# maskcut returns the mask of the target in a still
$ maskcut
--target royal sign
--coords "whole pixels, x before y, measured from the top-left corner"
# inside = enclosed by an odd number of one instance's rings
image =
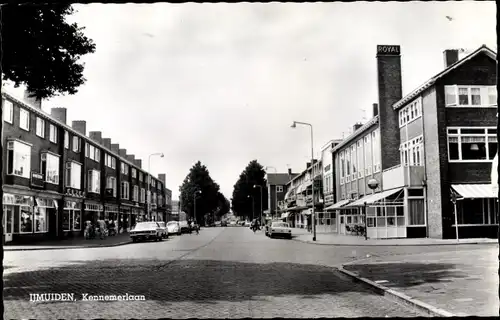
[[[377,55],[400,55],[400,46],[398,45],[377,45]]]

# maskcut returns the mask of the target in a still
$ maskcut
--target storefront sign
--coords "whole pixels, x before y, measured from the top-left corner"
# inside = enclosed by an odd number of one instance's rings
[[[98,204],[86,203],[85,206],[85,210],[88,211],[103,211],[103,205]]]
[[[377,45],[377,55],[400,55],[400,46],[398,45]]]
[[[84,197],[84,192],[73,188],[66,188],[66,194],[76,197]]]
[[[51,199],[37,198],[35,198],[37,207],[54,208],[57,206],[54,204],[55,200]]]
[[[6,205],[12,205],[27,206],[31,206],[33,205],[33,201],[32,197],[28,196],[15,195],[11,194],[4,194],[3,197],[3,204]]]
[[[45,185],[44,180],[43,174],[38,173],[34,172],[31,172],[31,186],[37,188],[44,188]]]
[[[109,205],[105,205],[105,211],[108,212],[119,212],[118,208],[117,206]]]
[[[74,201],[65,201],[64,205],[64,209],[79,209],[81,208],[81,204]]]

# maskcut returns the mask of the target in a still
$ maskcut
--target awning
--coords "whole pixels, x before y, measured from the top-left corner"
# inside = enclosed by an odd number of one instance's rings
[[[326,208],[326,210],[330,210],[337,209],[349,203],[351,201],[348,199],[344,200],[342,200]]]
[[[457,185],[452,185],[452,189],[458,193],[458,194],[464,198],[497,198],[498,195],[495,193],[494,189],[491,184],[459,184]]]
[[[288,199],[289,197],[295,193],[295,189],[297,188],[290,188],[286,193],[284,199]]]
[[[281,219],[286,219],[288,217],[289,213],[287,212],[285,212],[281,214]]]
[[[370,195],[365,196],[360,199],[357,200],[346,206],[347,207],[355,207],[364,206],[365,202],[367,204],[372,204],[376,202],[386,198],[402,190],[402,188],[395,188],[397,189],[393,189],[384,191]]]

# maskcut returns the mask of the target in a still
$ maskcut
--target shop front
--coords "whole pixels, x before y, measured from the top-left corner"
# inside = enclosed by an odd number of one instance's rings
[[[136,218],[136,222],[140,222],[149,221],[146,218],[146,216],[144,208],[138,208],[137,210],[138,214]]]
[[[109,204],[105,204],[104,207],[104,221],[113,222],[115,226],[118,225],[119,214],[119,210],[117,205]]]
[[[135,226],[135,224],[140,221],[138,221],[142,211],[141,208],[139,208],[135,207],[131,209],[131,224],[130,222],[131,227]]]
[[[69,238],[77,236],[82,233],[82,202],[68,199],[65,199],[63,203],[62,224],[63,238]]]
[[[130,231],[131,215],[131,207],[122,205],[119,209],[119,213],[118,218],[119,216],[117,227],[118,225],[118,233],[125,233]]]
[[[99,219],[104,219],[104,210],[103,205],[98,203],[92,202],[86,202],[84,206],[85,209],[84,214],[85,218],[84,219],[85,221],[89,221],[93,224],[95,225]]]

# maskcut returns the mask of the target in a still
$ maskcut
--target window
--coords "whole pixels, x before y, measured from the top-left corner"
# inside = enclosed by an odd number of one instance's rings
[[[64,145],[65,149],[69,149],[70,143],[69,138],[69,134],[66,130],[64,133]]]
[[[476,199],[464,199],[457,202],[457,221],[459,225],[482,225],[484,224],[489,225],[498,223],[497,219],[498,205],[497,199],[489,198],[478,198]]]
[[[22,108],[20,108],[20,122],[19,124],[20,128],[24,130],[29,131],[30,125],[30,115],[28,111]]]
[[[146,196],[145,192],[145,189],[143,188],[141,188],[140,202],[143,203],[145,203],[145,194]]]
[[[89,170],[88,173],[88,192],[100,194],[100,171],[96,170]]]
[[[373,173],[378,172],[381,170],[380,157],[380,136],[377,131],[373,131],[372,134],[372,145]]]
[[[41,156],[41,173],[43,173],[45,177],[45,181],[52,184],[59,185],[59,156],[49,153],[42,153]]]
[[[451,86],[445,86],[445,103],[447,107],[492,107],[497,106],[497,93],[496,86],[461,86],[453,85]]]
[[[344,152],[341,152],[340,155],[340,183],[341,185],[344,184],[345,171],[344,158]]]
[[[497,152],[497,141],[496,128],[473,127],[469,128],[448,128],[448,149],[449,161],[483,162],[488,162],[492,161]]]
[[[345,170],[346,174],[345,178],[346,182],[348,182],[350,181],[351,167],[351,155],[350,150],[348,147],[345,151],[345,156],[346,160],[345,162],[346,168]]]
[[[48,231],[47,220],[47,208],[41,207],[35,207],[35,217],[34,221],[35,233],[43,233]]]
[[[117,195],[117,182],[116,177],[110,176],[108,178],[107,176],[106,187],[108,189],[112,189],[113,191],[113,197],[116,197]]]
[[[420,118],[422,114],[422,100],[421,98],[417,98],[409,104],[399,110],[399,126],[402,127],[415,120],[416,119]]]
[[[132,178],[136,179],[137,177],[137,170],[134,168],[131,169]]]
[[[75,152],[80,152],[81,148],[80,150],[80,140],[78,136],[73,136],[72,147],[72,151]]]
[[[423,194],[423,189],[408,189],[408,225],[413,226],[421,226],[426,225],[425,218],[425,206]]]
[[[363,177],[364,173],[363,159],[362,148],[362,140],[361,140],[357,142],[357,160],[358,166],[357,164],[358,170],[358,178],[359,178]]]
[[[128,200],[129,198],[130,191],[129,190],[129,183],[127,182],[121,182],[121,193],[122,199],[124,199]]]
[[[276,186],[276,192],[278,193],[282,193],[283,191],[283,186],[279,185],[280,186]]]
[[[13,124],[13,103],[4,99],[3,100],[3,105],[4,121],[7,122],[11,124]]]
[[[424,151],[423,144],[423,137],[422,135],[400,145],[400,152],[401,164],[404,166],[423,166],[424,162],[423,151]]]
[[[139,181],[141,181],[142,183],[143,179],[143,173],[141,172],[139,172]]]
[[[116,158],[108,154],[106,154],[105,161],[105,165],[110,168],[115,169],[116,169]]]
[[[17,141],[8,141],[7,147],[8,153],[7,160],[8,164],[8,168],[7,172],[9,175],[13,175],[26,178],[30,178],[31,164],[31,145],[22,142],[15,140]]]
[[[42,119],[38,117],[36,119],[36,135],[42,138],[44,138],[45,132],[45,121]]]
[[[79,209],[65,208],[63,212],[63,231],[80,231],[81,229],[81,210]]]
[[[57,143],[57,127],[55,125],[51,124],[49,126],[49,140],[54,143]]]
[[[122,162],[121,165],[121,173],[125,175],[128,175],[129,173],[129,166],[125,163]]]
[[[19,209],[20,213],[19,217],[20,221],[20,233],[32,233],[33,231],[33,214],[32,207],[30,206],[23,206],[19,207]]]
[[[365,149],[364,147],[365,169],[365,176],[373,174],[372,173],[372,153],[371,138],[371,134],[370,134],[364,137],[364,139]]]
[[[86,157],[87,157],[92,160],[99,163],[100,157],[100,149],[92,145],[87,143],[86,146]]]
[[[65,182],[66,187],[73,188],[79,190],[81,189],[81,172],[82,168],[81,164],[74,162],[67,162],[66,165],[66,184]]]
[[[357,157],[356,146],[355,144],[351,146],[351,166],[352,178],[353,180],[357,178]]]
[[[133,185],[133,201],[139,201],[139,188],[136,184],[134,187]]]

